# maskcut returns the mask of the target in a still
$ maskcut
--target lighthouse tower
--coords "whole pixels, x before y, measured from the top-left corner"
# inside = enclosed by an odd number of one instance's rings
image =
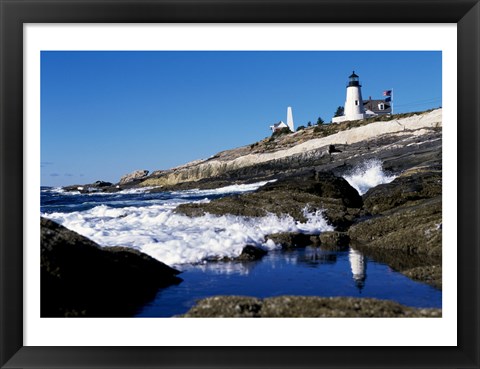
[[[346,95],[346,99],[344,107],[344,115],[339,117],[334,117],[332,120],[333,123],[338,123],[344,121],[356,120],[363,119],[366,117],[365,111],[363,106],[363,102],[361,90],[361,86],[359,80],[359,76],[353,71],[349,77],[349,81],[347,87]]]
[[[359,80],[359,76],[353,72],[349,77],[349,81],[347,86],[346,99],[344,111],[347,120],[363,119],[364,117],[363,101],[361,91],[361,86]]]

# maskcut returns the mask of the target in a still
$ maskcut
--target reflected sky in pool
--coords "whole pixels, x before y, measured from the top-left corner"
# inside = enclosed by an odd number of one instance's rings
[[[425,284],[413,281],[384,264],[376,262],[353,249],[339,252],[327,251],[312,247],[288,251],[271,251],[260,261],[244,263],[238,262],[211,262],[200,265],[183,265],[181,277],[184,281],[177,285],[160,290],[154,300],[140,311],[137,316],[146,317],[166,317],[186,313],[199,299],[217,295],[235,295],[252,296],[261,298],[284,295],[337,296],[364,297],[393,300],[408,306],[442,308],[442,292]]]

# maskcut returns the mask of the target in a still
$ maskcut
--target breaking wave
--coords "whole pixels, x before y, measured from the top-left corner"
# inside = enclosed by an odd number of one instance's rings
[[[320,211],[310,213],[305,209],[306,222],[301,223],[288,216],[279,217],[272,214],[258,218],[227,215],[217,216],[209,214],[198,217],[190,217],[175,213],[172,204],[167,203],[148,206],[115,208],[104,205],[97,206],[89,210],[66,213],[60,212],[42,215],[94,241],[102,246],[124,246],[137,249],[169,265],[203,262],[210,259],[239,256],[245,245],[249,244],[266,249],[275,249],[280,247],[271,240],[265,240],[265,235],[282,232],[300,232],[308,234],[314,234],[333,229],[325,220]]]
[[[362,195],[367,192],[370,188],[374,187],[380,184],[389,183],[397,177],[394,175],[388,175],[383,171],[382,166],[382,162],[377,159],[373,159],[365,162],[355,168],[349,173],[344,175],[343,178]]]

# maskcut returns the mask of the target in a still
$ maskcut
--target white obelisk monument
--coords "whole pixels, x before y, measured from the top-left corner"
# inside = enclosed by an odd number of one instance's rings
[[[293,108],[289,107],[287,109],[287,125],[292,132],[294,132],[294,125],[293,118],[292,109]]]

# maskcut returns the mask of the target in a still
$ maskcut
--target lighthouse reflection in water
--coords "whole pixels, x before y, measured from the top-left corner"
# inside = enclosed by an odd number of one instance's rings
[[[358,251],[350,248],[349,255],[349,260],[354,281],[356,286],[360,293],[365,285],[366,275],[366,263],[364,255]]]
[[[312,267],[318,267],[323,264],[322,270],[325,274],[322,279],[326,280],[335,276],[331,274],[339,275],[340,274],[346,276],[350,274],[350,278],[345,278],[342,284],[346,287],[349,285],[360,293],[364,290],[367,275],[366,272],[368,260],[360,251],[350,248],[346,251],[339,251],[327,250],[316,247],[306,247],[302,253],[291,254],[288,258],[291,264],[295,264],[299,262],[307,264]],[[332,266],[330,270],[325,269],[328,265]],[[346,271],[351,269],[351,275],[349,272]],[[337,280],[336,286],[339,287]]]
[[[253,296],[261,298],[290,295],[333,297],[339,296],[372,298],[396,301],[406,306],[423,307],[442,307],[442,292],[425,284],[416,282],[393,270],[387,265],[376,261],[358,251],[349,248],[341,250],[334,248],[330,250],[321,247],[307,246],[307,247],[288,250],[272,250],[260,260],[244,263],[235,261],[215,262],[202,264],[182,265],[182,283],[160,290],[154,302],[143,309],[138,316],[171,316],[185,313],[190,307],[192,302],[206,297],[218,295],[232,295]],[[368,263],[368,282],[366,273]]]

